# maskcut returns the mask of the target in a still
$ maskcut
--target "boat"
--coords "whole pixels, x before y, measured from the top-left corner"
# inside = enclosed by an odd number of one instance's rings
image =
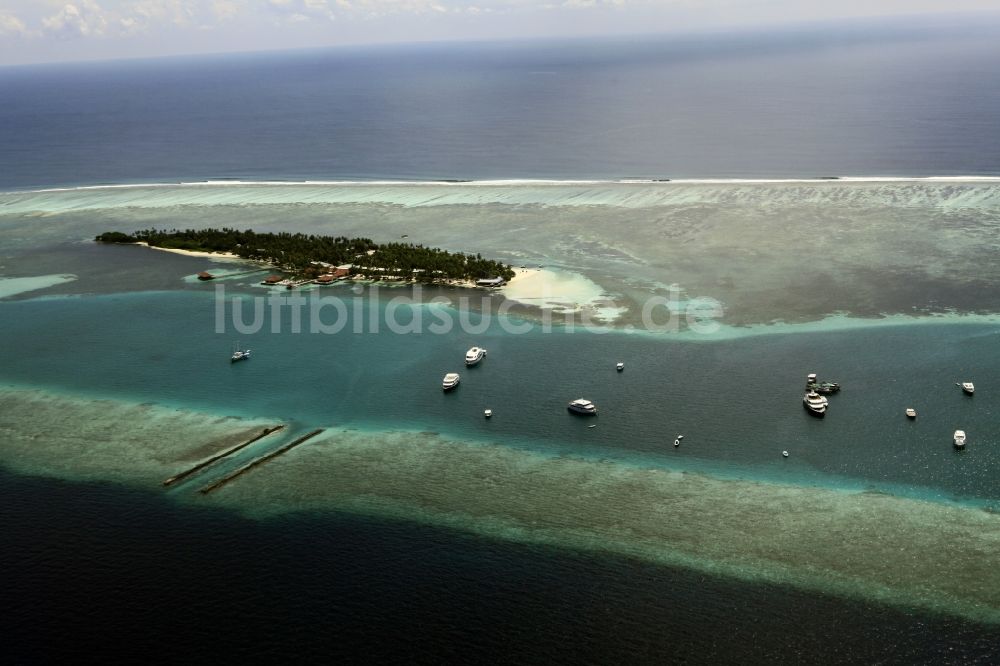
[[[807,374],[806,391],[813,391],[820,394],[831,394],[839,391],[841,387],[837,382],[819,382],[816,373]]]
[[[624,362],[618,362],[616,366],[616,370],[620,372],[624,370]]]
[[[443,379],[442,387],[444,391],[450,390],[454,388],[459,384],[460,378],[458,373],[447,373]]]
[[[964,448],[966,441],[966,433],[962,430],[955,430],[953,437],[954,446],[957,448]]]
[[[964,382],[960,385],[964,393],[968,395],[972,395],[975,390],[974,384],[971,382]]]
[[[485,408],[484,413],[485,418],[491,418],[492,414],[492,410],[490,409],[486,409]]]
[[[912,408],[907,408],[905,411],[907,417],[911,419],[915,419],[917,414],[916,415],[916,410]]]
[[[581,398],[573,401],[568,404],[568,410],[572,412],[587,415],[592,415],[597,413],[597,407],[589,400]]]
[[[473,366],[477,364],[486,356],[487,352],[484,348],[472,347],[466,352],[465,361],[466,366]]]
[[[241,350],[238,342],[231,357],[231,362],[235,362],[249,359],[251,355],[251,350],[249,349]]]
[[[782,452],[782,456],[787,458],[789,455],[788,451],[787,450],[783,450]]]
[[[814,391],[810,391],[805,394],[803,401],[804,407],[812,414],[818,416],[824,416],[828,406],[828,399],[825,397]]]

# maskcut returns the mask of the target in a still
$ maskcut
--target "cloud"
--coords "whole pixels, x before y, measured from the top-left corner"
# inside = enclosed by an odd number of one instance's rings
[[[121,4],[120,12],[126,18],[132,18],[144,27],[164,23],[180,26],[186,26],[195,22],[196,2],[192,0],[132,0]]]
[[[0,35],[27,35],[28,31],[27,27],[23,21],[13,14],[2,12],[0,15]]]
[[[273,12],[278,14],[285,23],[303,23],[318,18],[333,20],[337,17],[327,0],[268,0],[268,8]]]
[[[67,3],[56,13],[42,19],[43,30],[47,33],[65,37],[88,36],[99,36],[105,34],[108,25],[108,21],[103,10],[95,0],[80,0],[77,4]]]
[[[234,18],[239,13],[241,8],[239,3],[232,0],[214,0],[212,7],[212,10],[215,17],[221,20],[226,20]]]

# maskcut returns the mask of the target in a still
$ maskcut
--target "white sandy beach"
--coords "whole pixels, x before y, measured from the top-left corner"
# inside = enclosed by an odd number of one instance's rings
[[[524,269],[516,269],[516,275],[500,291],[507,299],[561,314],[571,314],[587,312],[595,319],[604,322],[614,321],[625,312],[626,308],[616,305],[611,296],[602,287],[583,275],[576,273],[543,269]]]
[[[139,242],[134,244],[152,249],[186,256],[197,257],[210,258],[218,260],[231,260],[248,261],[235,254],[226,252],[211,252],[195,251],[180,249],[151,246],[145,242]]]

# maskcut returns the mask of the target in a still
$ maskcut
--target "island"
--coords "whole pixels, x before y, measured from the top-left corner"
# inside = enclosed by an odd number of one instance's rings
[[[270,264],[290,274],[294,280],[310,280],[327,281],[348,277],[374,279],[400,279],[433,283],[458,281],[495,287],[513,278],[516,272],[508,264],[474,255],[406,243],[376,243],[372,239],[337,237],[297,233],[257,233],[251,230],[209,229],[168,230],[147,229],[128,234],[116,231],[102,233],[95,238],[96,242],[122,244],[143,244],[153,248],[215,254],[222,253],[248,260]]]

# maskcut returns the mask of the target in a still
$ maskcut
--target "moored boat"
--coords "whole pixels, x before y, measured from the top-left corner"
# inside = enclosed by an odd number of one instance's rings
[[[803,401],[804,407],[812,414],[818,416],[824,416],[828,406],[828,399],[814,391],[810,391],[805,394]]]
[[[460,381],[460,377],[458,373],[447,373],[443,379],[442,386],[443,390],[447,391],[453,389],[458,385]]]
[[[907,417],[911,419],[915,419],[917,414],[916,415],[916,410],[912,408],[907,408],[905,411]]]
[[[477,364],[486,356],[487,352],[484,348],[472,347],[466,352],[465,361],[466,366],[473,366]]]
[[[961,387],[964,393],[968,395],[973,395],[975,390],[974,384],[971,382],[962,382]]]
[[[231,362],[235,362],[249,359],[251,355],[251,350],[249,349],[241,350],[238,342],[231,357]]]
[[[568,410],[572,412],[587,415],[597,414],[597,407],[589,400],[581,398],[573,401],[568,404]]]
[[[966,441],[966,433],[962,430],[955,430],[953,437],[953,443],[956,448],[964,448]]]
[[[624,370],[624,362],[618,362],[616,366],[616,370],[620,372]]]
[[[823,382],[818,381],[817,375],[814,373],[807,374],[806,391],[813,391],[822,394],[831,394],[839,391],[841,387],[840,387],[839,383],[823,381]]]

